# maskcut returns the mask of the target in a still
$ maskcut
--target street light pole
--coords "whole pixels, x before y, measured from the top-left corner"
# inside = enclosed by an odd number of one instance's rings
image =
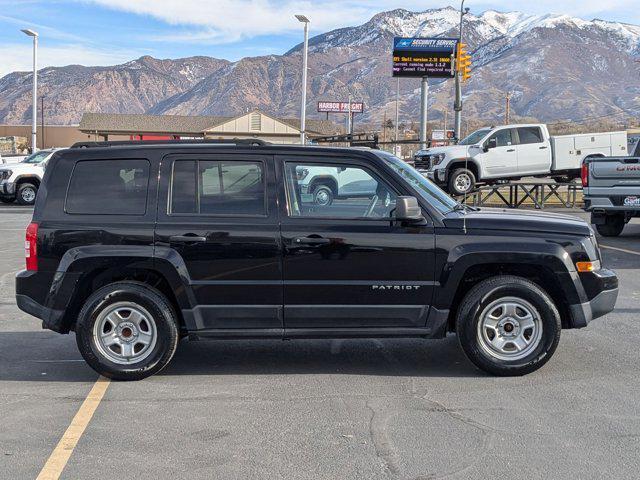
[[[37,152],[37,79],[37,55],[38,37],[38,33],[29,29],[23,29],[20,31],[33,38],[33,80],[32,103],[32,140],[31,138],[32,153]]]
[[[461,114],[463,105],[462,102],[461,79],[461,72],[457,70],[455,77],[455,101],[454,105],[455,115],[455,136],[456,140],[460,140],[461,132]],[[463,23],[463,17],[470,10],[464,8],[464,4],[465,0],[462,0],[460,10],[459,39],[459,43],[462,43]]]
[[[306,145],[306,105],[307,83],[308,45],[308,26],[310,22],[306,16],[302,15],[295,15],[296,19],[302,23],[304,23],[304,41],[303,52],[302,81],[301,116],[301,123],[300,140],[302,145]]]

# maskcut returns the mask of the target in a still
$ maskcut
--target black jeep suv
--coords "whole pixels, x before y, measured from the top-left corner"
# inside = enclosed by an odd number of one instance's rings
[[[49,162],[26,236],[26,270],[17,274],[17,306],[43,320],[43,327],[62,333],[74,331],[82,357],[100,374],[117,379],[140,379],[158,372],[172,359],[180,337],[227,339],[231,338],[440,337],[455,331],[466,355],[481,369],[497,375],[520,375],[534,371],[548,361],[558,345],[561,328],[580,328],[613,309],[619,289],[615,273],[603,268],[594,233],[587,223],[569,216],[468,207],[457,203],[408,165],[390,154],[374,150],[281,146],[239,141],[231,143],[196,142],[112,143],[79,146],[55,154]],[[338,180],[331,204],[318,205],[311,190],[298,185],[312,172],[329,172]]]

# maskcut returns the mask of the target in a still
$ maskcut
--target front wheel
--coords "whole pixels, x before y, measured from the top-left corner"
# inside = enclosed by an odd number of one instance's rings
[[[602,236],[609,237],[615,237],[619,236],[622,232],[626,224],[624,216],[618,215],[607,215],[605,218],[605,223],[603,224],[596,225],[596,229]]]
[[[332,204],[334,199],[334,195],[333,191],[329,186],[325,185],[319,185],[315,187],[313,193],[314,203],[319,206],[328,206]]]
[[[527,374],[536,370],[545,364],[554,353],[559,341],[561,329],[560,315],[549,295],[533,282],[521,277],[504,275],[487,279],[474,286],[463,299],[456,318],[456,328],[459,341],[467,357],[479,368],[494,375],[503,376],[515,376]]]
[[[16,195],[17,202],[21,205],[32,205],[35,203],[37,192],[37,188],[35,184],[29,183],[23,183],[19,185],[17,190]]]
[[[78,347],[85,361],[97,372],[106,377],[118,380],[137,380],[145,378],[158,372],[168,364],[175,352],[179,335],[175,312],[165,296],[151,287],[137,282],[117,282],[98,289],[87,299],[78,316],[76,327],[76,339]]]
[[[460,168],[453,171],[449,177],[448,186],[449,192],[454,195],[464,195],[470,193],[475,187],[476,179],[474,174],[469,170],[464,168]]]

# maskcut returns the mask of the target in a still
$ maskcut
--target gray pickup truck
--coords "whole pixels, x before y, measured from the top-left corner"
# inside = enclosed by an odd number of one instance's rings
[[[602,157],[602,158],[586,158],[582,165],[581,175],[583,187],[585,210],[591,213],[591,223],[595,225],[599,233],[604,236],[617,236],[621,234],[626,224],[632,217],[640,217],[640,157]]]

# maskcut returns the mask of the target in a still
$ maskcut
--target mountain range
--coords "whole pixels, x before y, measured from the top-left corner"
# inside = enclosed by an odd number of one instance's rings
[[[640,111],[640,26],[599,20],[587,21],[565,15],[531,15],[519,12],[487,11],[479,15],[467,14],[464,18],[464,37],[473,56],[472,79],[464,85],[465,117],[491,122],[499,121],[504,116],[505,94],[510,91],[513,115],[551,121],[638,117]],[[194,57],[163,60],[145,56],[121,65],[102,67],[69,66],[43,68],[39,73],[39,94],[45,96],[45,119],[48,124],[73,124],[79,121],[83,112],[134,113],[193,115],[236,115],[255,108],[277,116],[296,116],[299,108],[301,44],[282,55],[247,57],[235,62],[208,57]],[[366,109],[357,122],[380,122],[384,116],[394,117],[396,80],[391,77],[391,49],[393,36],[457,37],[459,12],[450,7],[419,12],[398,9],[377,14],[363,25],[333,30],[310,39],[308,112],[314,117],[317,100],[346,101],[348,97],[365,103]],[[31,76],[30,72],[14,72],[0,78],[0,124],[24,124],[30,122]],[[440,119],[452,107],[453,81],[432,80],[430,87],[429,116]],[[419,109],[419,79],[400,79],[400,103],[402,121],[417,120]]]

